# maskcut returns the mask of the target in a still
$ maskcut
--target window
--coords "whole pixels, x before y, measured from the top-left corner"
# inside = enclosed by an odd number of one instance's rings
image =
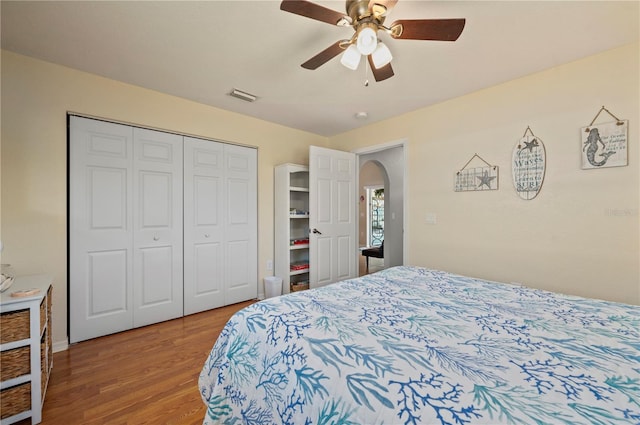
[[[380,246],[384,239],[384,187],[380,186],[374,187],[366,187],[367,199],[367,246]]]

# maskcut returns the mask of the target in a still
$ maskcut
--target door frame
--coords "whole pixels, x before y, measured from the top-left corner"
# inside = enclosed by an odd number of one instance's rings
[[[407,240],[406,236],[409,230],[407,218],[407,214],[408,210],[407,205],[407,169],[407,153],[408,141],[405,137],[397,140],[384,143],[351,150],[356,156],[358,171],[356,174],[356,187],[359,191],[360,185],[359,179],[360,175],[360,157],[364,155],[379,152],[398,147],[402,147],[403,187],[403,221],[402,244],[403,248],[402,263],[406,266],[407,258]],[[357,214],[355,226],[356,226],[356,235],[358,232],[360,219],[359,214]],[[356,257],[356,264],[358,264],[360,252],[353,252]],[[358,206],[358,200],[354,199],[356,209]]]

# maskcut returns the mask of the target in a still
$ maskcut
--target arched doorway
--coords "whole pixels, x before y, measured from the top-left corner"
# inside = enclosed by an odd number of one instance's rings
[[[369,257],[370,263],[370,272],[376,271],[380,269],[404,264],[404,221],[405,161],[404,142],[365,149],[357,153],[358,157],[359,171],[358,185],[360,196],[358,220],[359,246],[363,249],[367,248],[367,231],[369,231],[367,222],[373,222],[367,216],[367,189],[371,189],[375,192],[375,185],[382,185],[384,190],[384,231],[384,258],[380,259]],[[360,255],[359,264],[360,275],[366,274],[366,257]]]
[[[385,191],[389,184],[389,180],[384,166],[376,160],[370,160],[361,165],[359,173],[359,245],[362,251],[362,255],[359,262],[359,276],[384,269],[384,261],[382,245],[384,241],[385,205]]]

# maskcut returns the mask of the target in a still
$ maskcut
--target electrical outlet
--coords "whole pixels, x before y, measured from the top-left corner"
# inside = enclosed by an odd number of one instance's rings
[[[267,260],[266,263],[266,269],[269,271],[273,270],[273,261],[271,260]]]

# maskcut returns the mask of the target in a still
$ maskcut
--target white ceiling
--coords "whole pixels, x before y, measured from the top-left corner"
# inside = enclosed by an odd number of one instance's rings
[[[632,42],[639,40],[639,1],[422,1],[400,0],[387,19],[386,25],[398,19],[441,18],[466,18],[466,27],[457,42],[394,40],[384,34],[379,35],[392,51],[395,76],[377,84],[362,66],[355,72],[340,65],[339,56],[312,72],[299,65],[337,40],[351,37],[352,30],[323,23],[279,10],[279,1],[93,1],[1,1],[2,48],[22,54],[321,135],[330,136]],[[227,95],[233,87],[258,95],[259,99],[253,103],[244,102]],[[344,12],[344,1],[317,1],[320,5]],[[355,119],[355,113],[365,111],[370,115],[367,120]],[[366,78],[372,81],[367,88],[363,85]]]

